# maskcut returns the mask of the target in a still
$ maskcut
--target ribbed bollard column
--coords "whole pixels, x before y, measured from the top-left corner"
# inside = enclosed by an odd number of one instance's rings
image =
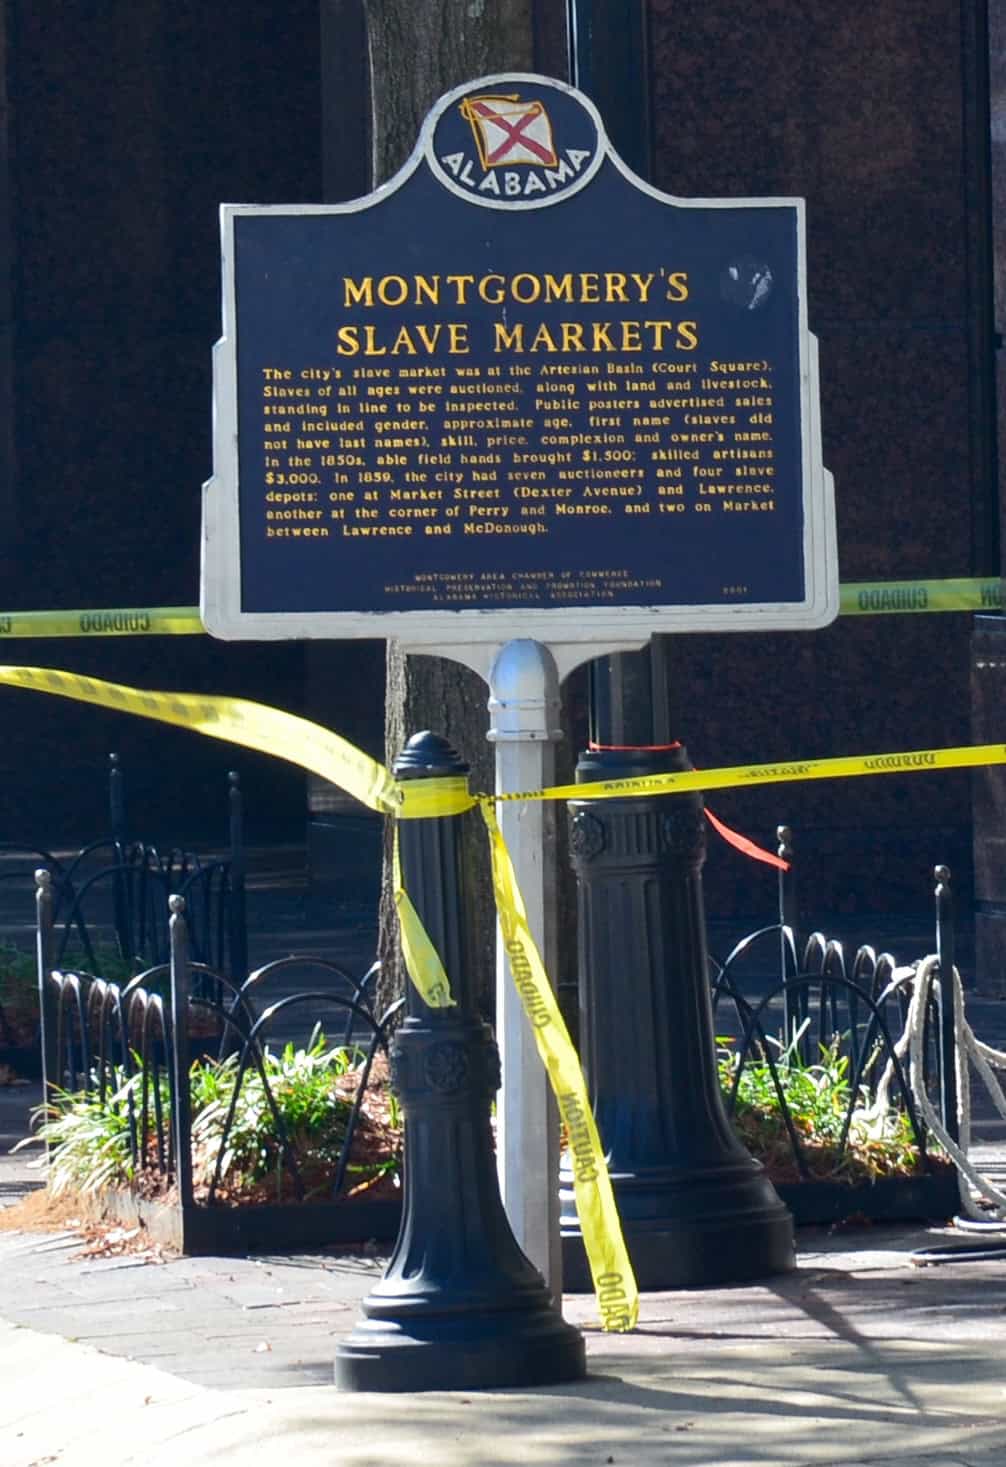
[[[570,802],[570,845],[578,881],[581,1052],[629,1251],[640,1288],[690,1288],[741,1281],[791,1269],[795,1262],[792,1221],[764,1172],[736,1138],[725,1111],[717,1071],[711,1011],[701,874],[707,836],[701,795],[696,794],[592,800],[586,787],[583,798]],[[686,752],[679,746],[665,750],[604,750],[583,754],[576,770],[577,783],[689,769]],[[561,1178],[560,1203],[567,1288],[590,1287],[569,1174],[565,1168]]]
[[[459,816],[402,820],[398,826],[403,883],[443,964],[456,1005],[431,1009],[410,982],[406,1017],[392,1044],[392,1082],[401,1102],[405,1128],[404,1212],[396,1247],[384,1277],[363,1303],[363,1318],[336,1351],[335,1381],[343,1389],[386,1391],[494,1388],[556,1383],[585,1375],[585,1349],[580,1333],[561,1318],[542,1277],[516,1244],[500,1199],[490,1123],[492,1098],[499,1086],[499,1056],[491,1031],[478,1015],[471,964],[465,875],[459,838]],[[467,767],[443,738],[425,732],[414,736],[392,770],[398,779],[455,779],[467,790]]]

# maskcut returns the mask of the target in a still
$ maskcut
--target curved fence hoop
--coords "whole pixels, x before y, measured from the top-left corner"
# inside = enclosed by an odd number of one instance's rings
[[[265,980],[287,969],[294,968],[315,968],[338,977],[354,989],[360,987],[368,975],[362,980],[355,979],[348,970],[330,960],[311,954],[291,954],[269,961],[251,972],[241,985],[242,992],[258,986]]]
[[[205,963],[189,962],[189,972],[208,978],[220,993],[224,989],[229,991],[230,999],[227,1003],[219,999],[207,998],[200,994],[190,994],[190,1005],[204,1010],[214,1015],[220,1023],[220,1036],[217,1056],[220,1060],[227,1051],[228,1030],[233,1032],[243,1044],[258,1017],[254,1007],[244,994],[243,987],[218,969]],[[131,978],[123,989],[123,996],[127,998],[139,986],[170,983],[171,969],[170,961],[156,964]]]
[[[720,967],[725,974],[743,957],[750,955],[761,942],[770,937],[781,940],[788,967],[791,961],[793,973],[797,970],[795,938],[792,929],[786,924],[774,923],[747,934],[736,943]]]
[[[304,1193],[303,1182],[284,1123],[265,1071],[263,1046],[259,1042],[261,1033],[277,1015],[305,1002],[329,1004],[341,1008],[351,1008],[355,1016],[372,1030],[368,1047],[358,1046],[367,1057],[365,1064],[368,1077],[376,1048],[387,1045],[386,1033],[363,1007],[351,1000],[329,993],[307,991],[280,999],[261,1014],[253,1026],[239,1057],[234,1086],[224,1123],[213,1174],[208,1191],[208,1202],[213,1203],[220,1182],[227,1137],[233,1124],[242,1085],[251,1063],[255,1065],[276,1127],[281,1154],[290,1171],[298,1197],[302,1199]],[[345,1173],[343,1159],[347,1160],[360,1107],[354,1101],[340,1150],[340,1163],[336,1171],[341,1183]],[[362,1082],[357,1086],[357,1098],[361,1095],[364,1086]]]
[[[346,969],[331,960],[312,954],[290,954],[267,963],[254,970],[241,985],[241,994],[246,995],[266,981],[285,971],[303,969],[332,976],[346,984],[352,995],[351,1002],[364,1006],[369,1022],[377,1022],[369,990],[375,982],[380,969],[380,962],[373,963],[360,978],[356,978]],[[352,1014],[347,1014],[347,1022],[343,1035],[342,1043],[349,1043],[351,1039],[352,1023]]]
[[[742,1072],[753,1060],[753,1044],[759,1043],[773,1083],[782,1117],[798,1168],[805,1179],[809,1176],[805,1154],[783,1093],[778,1064],[768,1040],[763,1019],[770,1006],[781,998],[787,986],[810,987],[822,981],[820,973],[811,972],[774,987],[754,1005],[745,1004],[749,1017],[738,1052],[739,1057],[728,1099],[728,1109],[735,1109]],[[896,1084],[922,1157],[928,1157],[926,1128],[920,1120],[912,1085],[905,1071],[898,1048],[903,1036],[896,1042],[890,1035],[880,1007],[869,993],[847,978],[831,977],[830,983],[845,990],[854,1004],[863,1006],[869,1016],[868,1033],[880,1048],[886,1062],[877,1090],[886,1107],[892,1081]],[[866,1069],[870,1061],[870,1051],[864,1042],[858,1062],[853,1065],[849,1099],[837,1148],[840,1155],[846,1150],[849,1132],[854,1119]]]
[[[57,990],[56,1019],[56,1043],[55,1052],[61,1065],[61,1078],[70,1077],[69,1089],[76,1089],[79,1075],[89,1076],[91,1069],[91,1055],[84,1003],[80,978],[76,973],[53,971],[50,976],[55,981]],[[76,1031],[80,1048],[80,1069],[74,1062],[73,1037],[65,1029],[65,1015],[68,1009],[76,1016]]]

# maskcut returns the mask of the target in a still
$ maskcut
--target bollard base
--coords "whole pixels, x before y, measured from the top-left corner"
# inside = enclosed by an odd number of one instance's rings
[[[793,1225],[789,1211],[781,1204],[759,1216],[739,1216],[704,1219],[662,1220],[651,1225],[624,1223],[624,1236],[640,1291],[706,1288],[746,1283],[772,1275],[792,1271],[796,1265]],[[578,1230],[562,1228],[563,1279],[566,1292],[590,1292],[593,1288],[582,1237]]]
[[[531,1313],[507,1311],[453,1320],[435,1316],[402,1320],[364,1319],[336,1349],[334,1377],[338,1389],[350,1391],[405,1392],[441,1390],[481,1390],[556,1384],[583,1378],[586,1373],[585,1343],[579,1331],[565,1322],[553,1307]]]

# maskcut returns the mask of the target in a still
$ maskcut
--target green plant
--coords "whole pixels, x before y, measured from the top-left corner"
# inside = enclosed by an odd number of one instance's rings
[[[261,1069],[248,1067],[235,1100],[237,1056],[193,1066],[192,1081],[194,1180],[208,1186],[220,1156],[220,1176],[241,1191],[253,1190],[268,1182],[268,1191],[279,1201],[292,1182],[284,1164],[281,1125],[309,1197],[327,1192],[343,1146],[353,1098],[362,1075],[366,1055],[356,1046],[327,1047],[324,1036],[317,1028],[306,1049],[297,1050],[289,1043],[279,1055],[265,1050]],[[357,1185],[397,1172],[400,1126],[395,1123],[389,1098],[378,1078],[357,1121],[353,1153],[347,1171]],[[225,1136],[226,1117],[233,1102],[235,1113]]]
[[[34,954],[23,950],[9,942],[0,942],[0,1044],[11,1044],[18,1048],[32,1045],[38,1026],[38,1008],[36,968]]]
[[[265,1050],[260,1071],[254,1064],[245,1070],[238,1089],[238,1057],[196,1060],[190,1071],[193,1179],[197,1193],[205,1196],[218,1166],[223,1201],[289,1200],[294,1190],[281,1139],[281,1126],[309,1199],[329,1193],[344,1140],[353,1100],[362,1077],[365,1055],[356,1045],[329,1048],[317,1029],[305,1050],[288,1045],[278,1054]],[[140,1069],[128,1079],[117,1070],[111,1092],[100,1104],[93,1088],[74,1092],[59,1091],[32,1116],[35,1130],[30,1140],[49,1146],[49,1181],[54,1190],[97,1191],[110,1186],[151,1186],[152,1173],[136,1169],[130,1145],[130,1104],[138,1135],[144,1085]],[[401,1121],[387,1085],[385,1062],[376,1060],[357,1120],[347,1172],[351,1191],[366,1189],[382,1178],[398,1179]],[[159,1072],[160,1103],[165,1116],[170,1109],[167,1075]],[[148,1086],[148,1120],[152,1120],[154,1098]],[[226,1125],[233,1102],[233,1119]]]
[[[34,999],[37,987],[36,961],[34,952],[23,950],[10,941],[2,941],[0,945],[0,1001],[6,1006],[17,1007],[28,998]]]
[[[0,946],[0,1043],[11,1043],[20,1048],[29,1047],[35,1042],[39,1029],[37,964],[34,950],[27,950],[10,941],[1,941]],[[93,963],[79,944],[69,944],[58,966],[64,971],[91,973],[113,982],[124,983],[139,970],[138,965],[123,958],[116,947],[109,943],[93,944]]]
[[[123,984],[146,966],[139,958],[124,958],[115,944],[107,943],[92,943],[93,963],[80,944],[69,943],[57,966],[63,971],[82,972],[91,974],[107,981]]]
[[[28,950],[8,940],[0,941],[0,1002],[15,1008],[36,1004],[37,986],[37,961],[34,949]],[[87,972],[114,982],[128,981],[138,970],[137,964],[122,957],[117,948],[109,943],[93,944],[93,963],[80,944],[71,943],[57,966],[64,971]]]
[[[35,1134],[16,1144],[15,1151],[33,1143],[45,1143],[49,1149],[47,1184],[55,1195],[70,1189],[90,1194],[115,1185],[127,1185],[134,1179],[135,1171],[130,1141],[130,1096],[135,1104],[142,1077],[139,1073],[126,1080],[121,1070],[116,1072],[116,1088],[100,1103],[96,1091],[89,1090],[76,1092],[54,1089],[49,1104],[37,1108],[32,1117]]]
[[[730,1119],[747,1150],[764,1163],[775,1181],[797,1181],[801,1177],[785,1122],[780,1092],[800,1143],[804,1159],[813,1177],[830,1177],[852,1183],[919,1171],[923,1159],[908,1112],[899,1106],[875,1107],[867,1085],[860,1084],[854,1097],[848,1055],[842,1053],[840,1037],[821,1047],[818,1062],[806,1062],[800,1048],[807,1023],[788,1042],[765,1036],[773,1052],[770,1060],[766,1052],[743,1061],[730,1038],[717,1038],[720,1083],[732,1106]],[[867,1071],[882,1058],[879,1052],[872,1056]]]

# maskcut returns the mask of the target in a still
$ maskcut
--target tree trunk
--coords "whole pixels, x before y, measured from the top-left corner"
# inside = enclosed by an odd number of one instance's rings
[[[373,173],[375,186],[393,174],[413,151],[424,118],[440,95],[464,82],[493,72],[533,70],[532,0],[365,0],[372,94]],[[395,643],[388,643],[386,703],[386,758],[391,764],[410,735],[428,728],[446,737],[472,767],[472,788],[485,791],[493,789],[493,757],[485,736],[488,729],[487,688],[476,675],[458,664],[434,657],[405,657]],[[480,818],[467,816],[465,861],[472,878],[478,992],[488,1018],[494,1007],[495,919],[489,880],[486,839]],[[389,829],[386,838],[381,900],[379,951],[382,967],[379,997],[382,1009],[405,990],[391,882]]]

